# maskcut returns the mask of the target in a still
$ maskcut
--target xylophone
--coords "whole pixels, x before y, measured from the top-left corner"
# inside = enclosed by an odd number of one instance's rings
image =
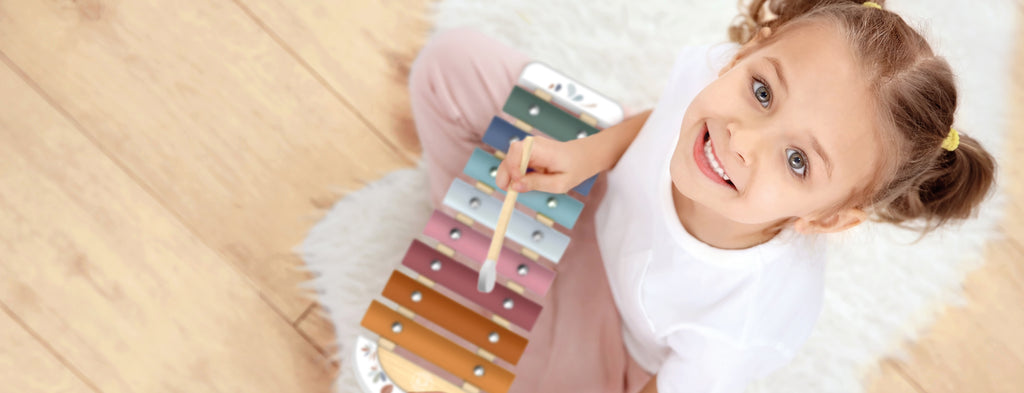
[[[382,292],[383,299],[372,301],[360,324],[364,329],[352,347],[352,364],[365,393],[433,391],[506,393],[514,380],[514,369],[529,342],[525,339],[541,312],[540,301],[554,282],[556,266],[571,240],[563,233],[574,227],[596,175],[564,195],[533,191],[520,194],[505,234],[506,240],[497,263],[498,283],[488,294],[477,290],[477,271],[485,259],[505,193],[495,186],[495,173],[511,142],[539,132],[561,141],[586,137],[622,120],[624,111],[615,103],[539,62],[526,65],[499,115],[494,117],[481,141],[489,150],[477,147],[471,155],[462,174],[453,181],[440,208],[434,211],[421,235],[413,239],[400,265],[391,275]]]

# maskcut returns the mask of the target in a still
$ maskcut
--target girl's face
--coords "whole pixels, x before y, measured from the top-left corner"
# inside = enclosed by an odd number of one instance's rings
[[[847,43],[837,30],[820,23],[809,23],[787,29],[778,39],[738,60],[723,74],[698,94],[687,109],[681,125],[679,141],[672,156],[670,170],[675,189],[702,209],[707,209],[737,223],[748,224],[768,224],[791,218],[828,220],[814,214],[837,206],[868,181],[880,161],[880,140],[874,129],[876,114],[869,87]]]

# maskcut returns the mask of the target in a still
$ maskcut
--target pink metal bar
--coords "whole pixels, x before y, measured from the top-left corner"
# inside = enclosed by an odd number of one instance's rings
[[[424,234],[437,240],[469,258],[479,266],[485,260],[490,243],[490,235],[485,235],[445,214],[436,209],[425,227]],[[497,263],[497,272],[500,276],[511,280],[524,288],[545,297],[555,277],[555,272],[511,249],[503,247]],[[452,236],[453,231],[457,231],[458,235]]]

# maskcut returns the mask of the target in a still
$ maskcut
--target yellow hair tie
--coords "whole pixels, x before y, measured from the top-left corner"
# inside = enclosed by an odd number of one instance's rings
[[[862,3],[863,6],[879,9],[879,10],[883,9],[882,6],[874,2],[870,1]]]
[[[958,133],[955,129],[951,128],[949,133],[942,143],[941,147],[948,151],[952,151],[956,150],[959,144],[959,137]]]

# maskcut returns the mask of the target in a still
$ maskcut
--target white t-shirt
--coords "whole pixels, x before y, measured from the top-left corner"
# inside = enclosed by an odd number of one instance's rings
[[[696,94],[717,77],[718,70],[728,62],[737,49],[736,44],[686,48],[678,57],[667,87],[642,129],[608,176],[608,190],[596,214],[597,238],[614,299],[623,319],[624,340],[629,353],[646,371],[657,373],[659,393],[688,392],[742,392],[752,379],[763,377],[789,362],[810,334],[822,305],[825,254],[822,240],[786,230],[764,244],[741,250],[719,250],[692,237],[679,222],[672,200],[669,162],[679,136],[679,129],[685,109]]]

